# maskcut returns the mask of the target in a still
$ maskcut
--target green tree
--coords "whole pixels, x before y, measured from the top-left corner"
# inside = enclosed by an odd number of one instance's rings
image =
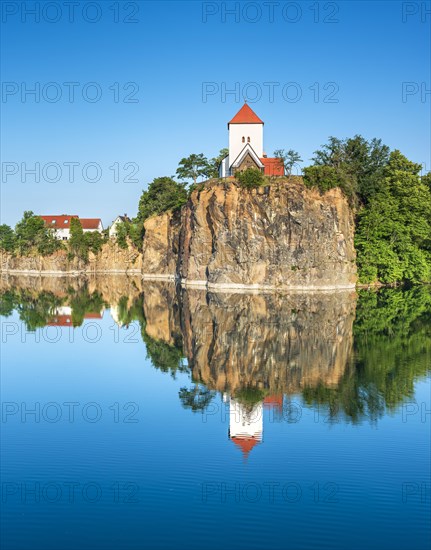
[[[193,180],[193,184],[196,185],[197,179],[202,176],[206,177],[210,174],[212,169],[208,160],[202,153],[200,154],[191,154],[189,157],[181,159],[179,166],[176,171],[177,176],[182,180],[191,179]]]
[[[241,172],[236,172],[235,177],[242,187],[247,188],[253,188],[258,187],[264,183],[265,179],[263,173],[259,169],[255,168],[248,168]]]
[[[370,199],[367,205],[358,214],[355,241],[359,274],[361,282],[368,283],[379,281],[383,283],[410,282],[431,282],[431,191],[419,176],[420,165],[409,161],[397,150],[392,152],[378,190]]]
[[[1,224],[0,227],[0,248],[8,252],[13,252],[15,248],[15,234],[12,228],[5,224]]]
[[[291,149],[290,148],[287,152],[283,149],[279,149],[274,152],[274,157],[281,159],[283,163],[285,172],[288,177],[290,177],[293,169],[294,165],[302,161],[302,159],[298,152]]]
[[[209,164],[208,177],[215,178],[219,177],[219,166],[221,162],[229,153],[229,152],[228,148],[225,148],[221,149],[217,157],[212,158],[209,162]]]
[[[319,150],[315,151],[313,159],[315,166],[331,166],[337,175],[337,181],[343,182],[344,189],[347,194],[362,202],[366,202],[377,191],[384,170],[388,162],[390,150],[386,145],[382,144],[381,140],[375,138],[370,141],[365,140],[362,136],[356,135],[352,138],[341,140],[331,136],[326,144]],[[314,173],[318,175],[318,170]]]
[[[84,234],[84,241],[90,251],[96,254],[100,251],[103,245],[104,241],[102,234],[97,231],[89,231]]]
[[[144,221],[151,216],[159,214],[168,210],[178,210],[187,200],[187,192],[184,184],[179,183],[169,177],[160,177],[155,179],[149,185],[147,190],[142,193],[139,203],[138,212],[135,223],[143,224]]]
[[[44,220],[40,217],[35,215],[32,211],[25,211],[22,220],[19,221],[15,228],[16,248],[21,254],[28,254],[32,249],[36,249],[39,254],[46,255],[51,254],[62,247],[62,243],[55,237],[51,228],[46,227]]]
[[[88,255],[89,247],[82,228],[80,220],[77,218],[72,218],[70,221],[70,238],[68,242],[69,248],[69,258],[77,257],[78,258],[85,261],[88,261]]]
[[[426,185],[430,190],[431,192],[431,172],[428,172],[428,173],[421,177],[421,179],[422,183]]]

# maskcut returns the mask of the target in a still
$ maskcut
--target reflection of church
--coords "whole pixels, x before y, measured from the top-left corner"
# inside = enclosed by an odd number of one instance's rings
[[[269,396],[251,407],[243,404],[236,399],[225,394],[223,398],[225,402],[229,402],[229,437],[241,450],[246,460],[251,450],[263,440],[263,418],[264,408],[274,408],[281,412],[283,405],[283,396]]]

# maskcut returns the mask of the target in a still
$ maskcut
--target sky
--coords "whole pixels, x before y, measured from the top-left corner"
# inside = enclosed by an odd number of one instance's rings
[[[298,150],[307,167],[314,152],[332,136],[344,138],[360,134],[369,139],[378,137],[392,149],[400,149],[408,158],[423,165],[425,172],[431,169],[430,150],[431,88],[430,63],[431,2],[306,2],[263,1],[259,2],[77,1],[60,1],[1,2],[2,14],[1,31],[1,222],[14,226],[27,209],[39,214],[76,214],[82,217],[101,217],[106,227],[118,214],[136,215],[140,195],[155,177],[174,175],[180,159],[192,153],[203,153],[210,159],[228,144],[227,123],[246,100],[264,122],[264,149],[270,157],[277,148]]]

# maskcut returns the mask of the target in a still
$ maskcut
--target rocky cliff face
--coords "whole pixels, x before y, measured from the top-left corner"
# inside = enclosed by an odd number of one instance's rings
[[[353,216],[346,199],[339,189],[333,189],[322,196],[316,191],[306,189],[299,180],[288,183],[279,183],[249,190],[240,188],[235,182],[207,184],[200,190],[195,190],[181,212],[181,224],[170,213],[147,220],[144,242],[144,273],[148,276],[178,276],[186,286],[201,285],[209,288],[310,289],[353,288],[356,282],[355,250],[353,241],[354,225]]]
[[[145,235],[143,243],[143,276],[151,278],[174,279],[177,277],[177,265],[179,257],[179,243],[181,224],[181,212],[168,212],[161,215],[150,218],[144,223]]]
[[[124,250],[112,242],[106,243],[99,254],[91,255],[87,264],[77,261],[68,261],[66,252],[61,251],[49,257],[14,257],[3,253],[1,258],[1,272],[57,273],[138,273],[149,279],[178,279],[186,286],[204,286],[210,289],[237,288],[278,289],[318,289],[353,288],[356,282],[356,266],[353,240],[354,226],[353,215],[340,189],[333,189],[323,195],[304,187],[300,177],[253,189],[241,189],[234,181],[210,182],[195,190],[181,212],[168,212],[146,220],[142,254],[132,247]]]
[[[89,262],[85,263],[75,258],[71,261],[67,259],[67,251],[61,250],[49,256],[42,256],[38,255],[28,256],[15,256],[2,252],[0,258],[0,272],[37,274],[41,273],[50,274],[58,274],[121,273],[140,274],[142,271],[142,256],[137,250],[132,247],[126,249],[122,249],[113,242],[109,241],[103,245],[101,251],[97,254],[89,253]]]

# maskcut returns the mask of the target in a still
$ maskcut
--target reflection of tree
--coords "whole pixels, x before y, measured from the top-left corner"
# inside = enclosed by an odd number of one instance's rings
[[[142,329],[142,337],[146,346],[147,353],[147,357],[150,358],[154,367],[164,372],[169,372],[174,377],[177,372],[189,372],[188,366],[183,363],[183,357],[182,348],[179,342],[176,342],[175,345],[171,345],[161,340],[157,340],[150,337],[146,332],[145,325]]]
[[[46,326],[50,318],[54,315],[55,309],[63,304],[64,300],[56,296],[52,292],[46,291],[35,293],[26,289],[17,289],[12,291],[10,290],[2,293],[0,301],[0,314],[4,316],[8,316],[12,314],[13,310],[17,310],[20,320],[25,323],[26,329],[32,331],[38,328]]]
[[[343,377],[337,387],[332,389],[320,385],[314,388],[306,388],[302,394],[307,403],[321,404],[328,408],[328,415],[333,419],[342,414],[355,423],[365,417],[374,422],[382,416],[386,408],[392,412],[404,401],[413,397],[415,382],[421,377],[425,376],[430,369],[431,339],[430,323],[431,317],[431,288],[423,286],[408,290],[394,289],[384,289],[378,292],[360,292],[357,310],[357,317],[354,327],[354,354],[353,371]]]
[[[236,391],[234,396],[235,400],[242,404],[245,409],[250,411],[254,408],[256,404],[263,401],[263,400],[269,392],[253,387],[245,387]]]
[[[206,409],[215,396],[217,392],[208,390],[206,387],[200,384],[196,384],[190,388],[182,387],[179,392],[179,396],[181,401],[184,408],[193,410],[191,412],[203,411]]]
[[[72,310],[72,323],[74,327],[81,326],[87,313],[100,313],[103,307],[107,305],[103,300],[101,296],[97,291],[90,293],[85,285],[83,288],[78,291],[73,290],[69,290],[69,304]]]

